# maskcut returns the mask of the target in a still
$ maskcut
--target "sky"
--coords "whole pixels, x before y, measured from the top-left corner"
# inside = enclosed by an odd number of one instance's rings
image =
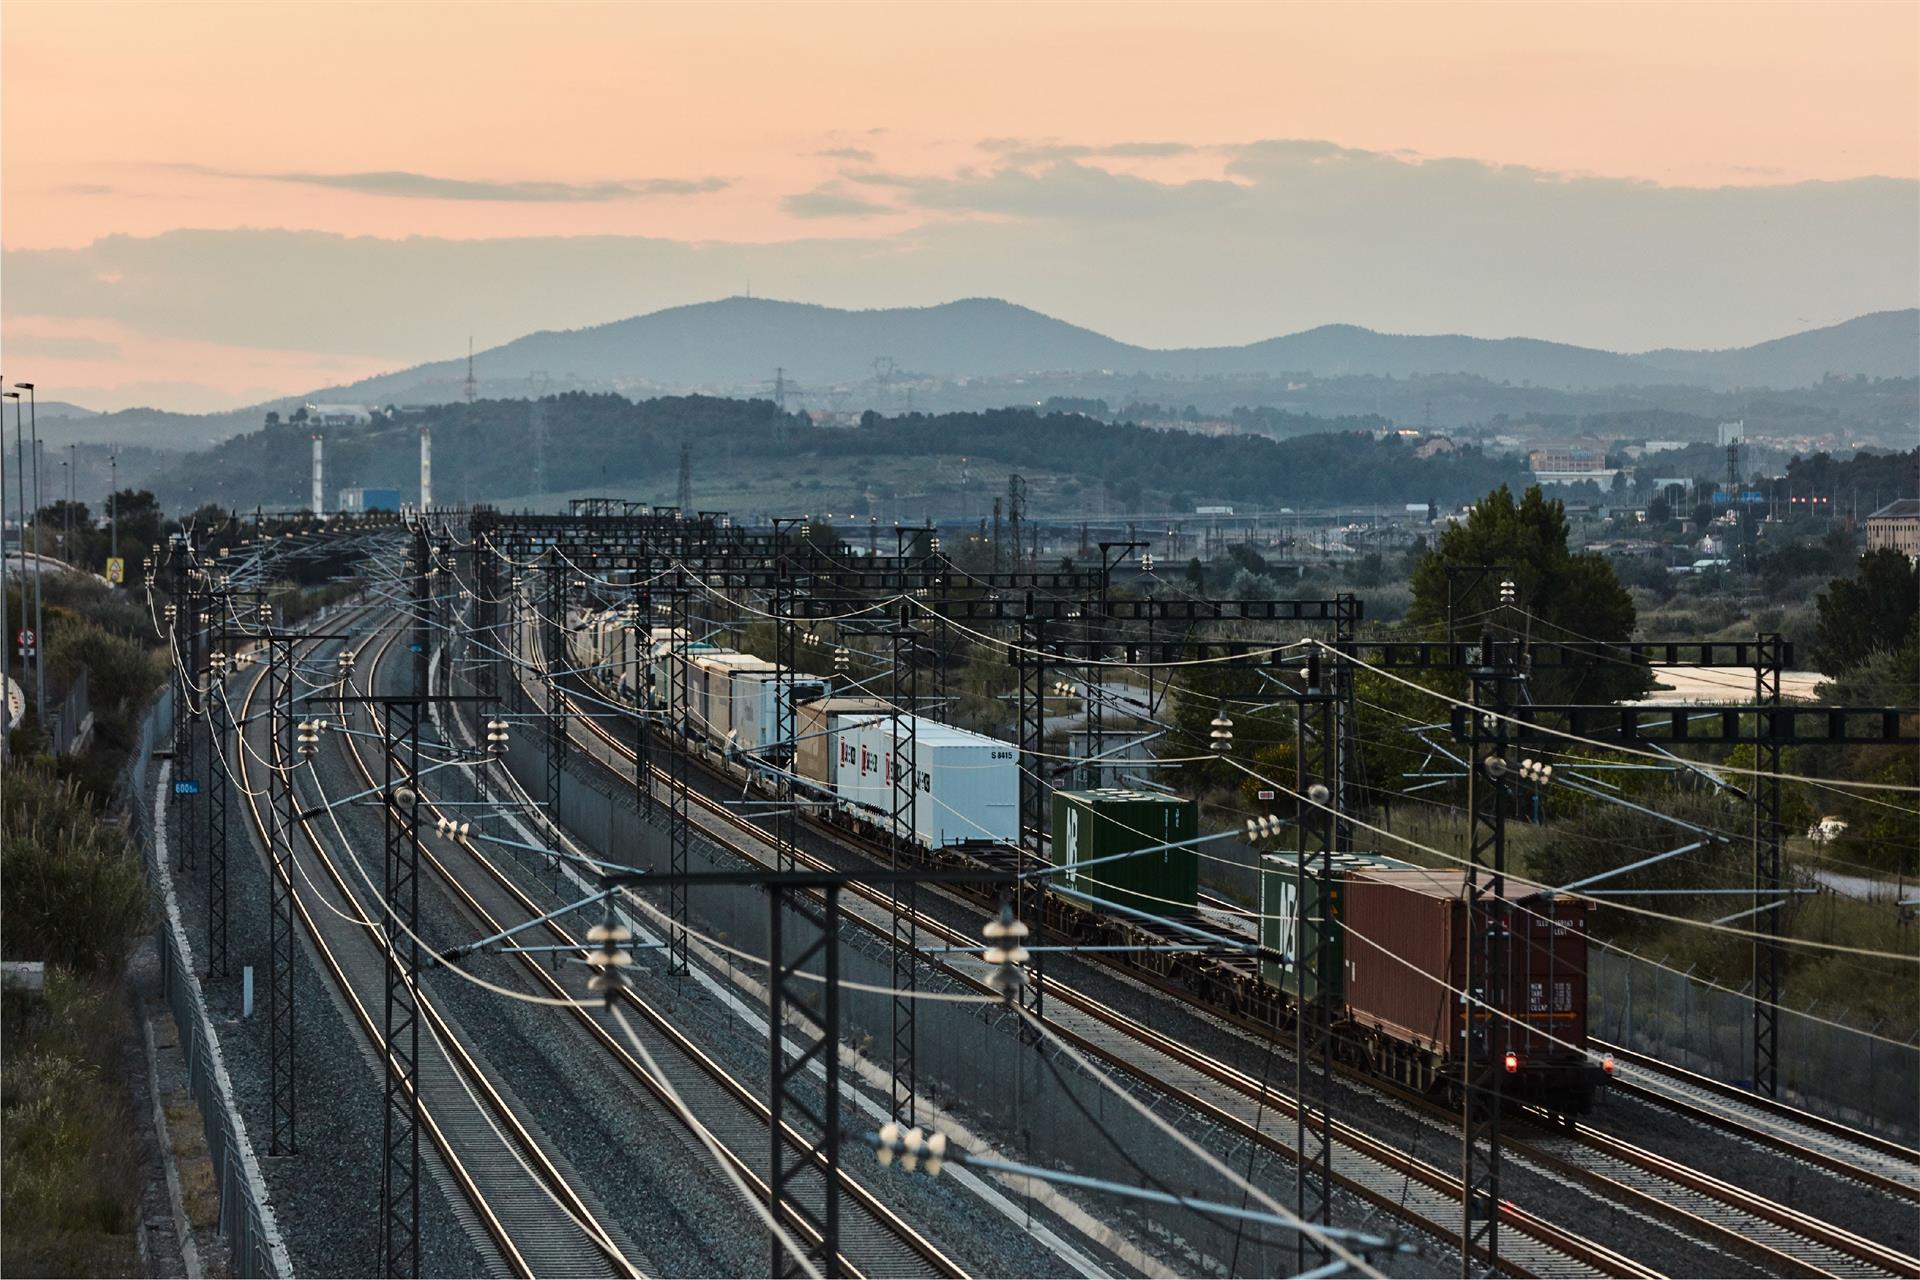
[[[1744,344],[1920,300],[1920,4],[1480,4],[939,4],[207,4],[8,0],[0,25],[0,359],[53,397],[105,410],[135,404],[196,411],[253,403],[510,340],[738,292],[847,306],[923,305],[978,294],[1004,297],[1131,342],[1160,346],[1239,343],[1335,321],[1394,331],[1534,336],[1622,350]]]

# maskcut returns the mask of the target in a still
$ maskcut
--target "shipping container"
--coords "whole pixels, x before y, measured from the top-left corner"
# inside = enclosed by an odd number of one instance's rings
[[[1290,852],[1262,855],[1259,882],[1260,939],[1267,951],[1288,958],[1284,961],[1271,954],[1262,954],[1260,966],[1262,979],[1299,996],[1290,960],[1295,951],[1294,915],[1301,896],[1298,890],[1299,854]],[[1337,926],[1344,918],[1344,880],[1357,869],[1412,869],[1412,865],[1383,855],[1364,853],[1332,853],[1329,858],[1335,888],[1328,901],[1323,902],[1319,877],[1310,872],[1305,900],[1308,934],[1302,955],[1323,932],[1333,950],[1330,998],[1337,1003],[1343,999],[1344,939],[1339,927],[1327,928],[1329,919]],[[1307,974],[1308,999],[1318,992],[1317,975]]]
[[[686,677],[690,703],[693,683],[693,662],[700,658],[733,651],[700,642],[687,642],[679,646],[670,641],[661,640],[654,643],[651,661],[652,704],[669,711],[669,719],[677,719],[681,713],[674,700],[677,696],[675,670],[683,653],[686,659]]]
[[[1356,871],[1348,877],[1346,900],[1346,995],[1351,1017],[1363,1026],[1458,1061],[1470,1040],[1473,1062],[1486,1062],[1513,1051],[1515,1074],[1587,1065],[1586,906],[1571,898],[1534,898],[1531,886],[1510,885],[1505,901],[1484,903],[1476,930],[1490,930],[1503,979],[1505,1017],[1470,1008],[1462,993],[1469,985],[1464,872],[1410,869],[1406,871]],[[1482,978],[1474,977],[1473,988],[1484,989]]]
[[[1156,915],[1183,914],[1196,909],[1198,893],[1198,852],[1195,848],[1167,849],[1156,847],[1191,840],[1197,836],[1197,808],[1191,800],[1124,788],[1102,788],[1090,790],[1054,792],[1052,816],[1052,860],[1068,869],[1059,879],[1061,887]],[[1155,850],[1080,870],[1081,864],[1145,849]]]
[[[733,678],[739,674],[751,671],[773,672],[775,665],[752,655],[730,651],[701,655],[693,658],[688,672],[689,708],[696,734],[703,734],[714,749],[730,751],[733,746]]]
[[[768,669],[755,668],[736,670],[732,677],[732,705],[729,724],[735,749],[758,755],[779,736],[779,697],[784,692],[795,706],[824,698],[830,690],[830,682],[820,677],[794,671],[784,683],[780,677],[780,670],[776,664]],[[797,721],[788,731],[797,732]]]
[[[896,775],[905,773],[908,741],[913,743],[913,839],[926,847],[983,842],[1013,846],[1018,844],[1018,783],[1017,752],[1010,744],[918,717],[891,715],[878,719],[854,715],[845,717],[832,735],[837,753],[835,790],[841,801],[862,811],[868,820],[887,828],[896,809]]]
[[[798,735],[794,767],[795,772],[830,789],[837,779],[838,753],[832,740],[833,733],[848,717],[859,716],[884,718],[890,709],[883,699],[862,697],[828,697],[800,704],[796,716]]]

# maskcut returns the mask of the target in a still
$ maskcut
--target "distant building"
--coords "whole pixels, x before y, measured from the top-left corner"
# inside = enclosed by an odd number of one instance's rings
[[[1537,475],[1543,473],[1567,473],[1596,472],[1605,468],[1605,459],[1589,450],[1581,449],[1543,449],[1532,451],[1529,455],[1529,467]]]
[[[399,512],[402,500],[398,489],[384,488],[354,487],[339,490],[338,510],[343,513],[363,513],[375,511]]]
[[[1591,450],[1572,448],[1534,450],[1529,455],[1529,466],[1535,481],[1544,485],[1595,482],[1604,489],[1611,485],[1617,471],[1606,467],[1605,456]]]
[[[1681,450],[1687,448],[1693,442],[1670,440],[1648,440],[1642,450],[1642,454],[1654,454]]]
[[[1869,551],[1889,548],[1899,550],[1911,559],[1920,560],[1920,499],[1901,499],[1890,503],[1870,514],[1866,520],[1866,538]]]
[[[307,416],[305,425],[331,427],[365,425],[372,421],[372,411],[369,406],[353,404],[305,404]]]

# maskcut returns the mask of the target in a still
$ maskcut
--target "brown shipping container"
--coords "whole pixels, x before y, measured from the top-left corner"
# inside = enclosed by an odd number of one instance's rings
[[[885,713],[889,706],[883,699],[864,697],[831,697],[801,704],[797,709],[796,728],[798,739],[795,749],[795,772],[825,786],[831,786],[835,780],[835,757],[830,729],[833,717],[845,713]]]
[[[1457,1057],[1466,1008],[1458,993],[1466,984],[1464,873],[1455,871],[1411,870],[1407,871],[1357,871],[1349,875],[1346,909],[1346,1001],[1354,1021],[1397,1038]],[[1538,901],[1521,908],[1511,901],[1533,892],[1530,886],[1509,886],[1506,908],[1511,925],[1505,944],[1506,1009],[1516,1021],[1494,1020],[1489,1052],[1514,1051],[1529,1063],[1580,1055],[1585,1050],[1587,1008],[1585,906],[1572,900]]]

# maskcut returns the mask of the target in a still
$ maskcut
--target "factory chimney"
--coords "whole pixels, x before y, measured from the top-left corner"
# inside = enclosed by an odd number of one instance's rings
[[[323,438],[317,433],[312,436],[310,510],[316,514],[323,514],[326,509],[324,497],[323,452]]]
[[[433,504],[432,483],[432,451],[431,428],[423,426],[420,432],[419,476],[420,507],[422,511],[430,510]]]

